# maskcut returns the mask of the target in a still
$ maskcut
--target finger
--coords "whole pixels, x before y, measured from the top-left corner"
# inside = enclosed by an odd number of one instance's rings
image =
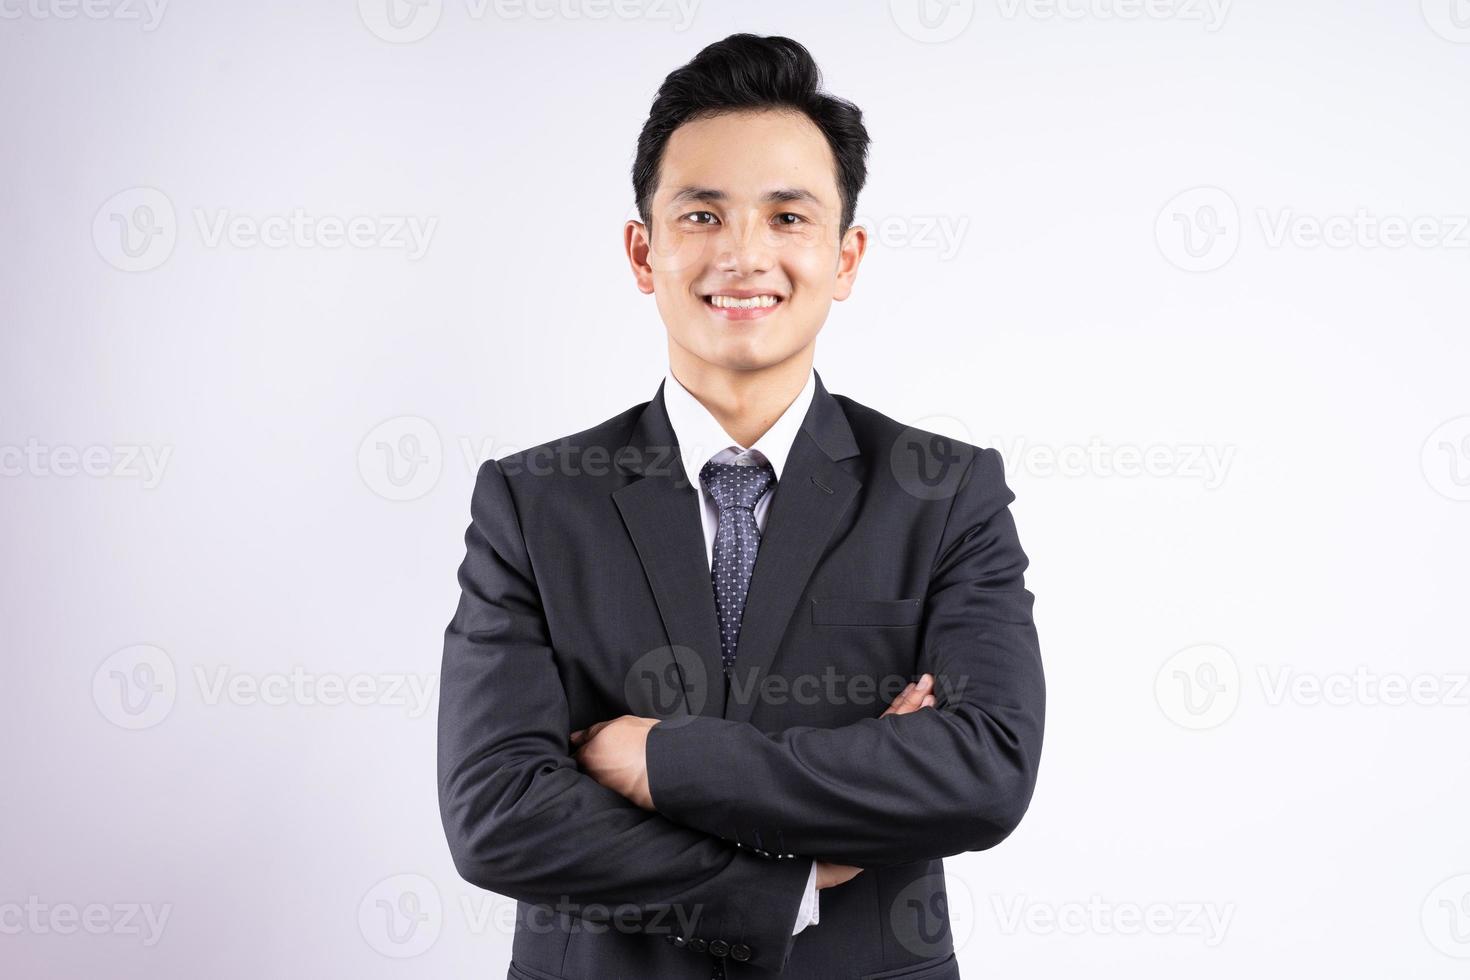
[[[917,710],[922,704],[922,698],[927,694],[932,682],[930,675],[926,673],[916,682],[912,683],[904,696],[903,710],[908,711]]]
[[[931,694],[924,697],[921,703],[920,707],[931,707],[935,705],[936,701],[935,697]]]
[[[906,697],[914,687],[914,682],[910,682],[894,699],[883,714],[883,716],[898,711],[902,706]]]

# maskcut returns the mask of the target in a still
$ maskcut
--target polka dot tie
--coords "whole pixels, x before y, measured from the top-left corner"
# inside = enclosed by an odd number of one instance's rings
[[[747,465],[709,461],[700,470],[701,482],[717,505],[719,511],[717,531],[713,547],[711,574],[720,628],[723,666],[727,674],[734,664],[747,592],[761,535],[754,516],[754,506],[770,488],[776,476],[769,462],[760,461]]]

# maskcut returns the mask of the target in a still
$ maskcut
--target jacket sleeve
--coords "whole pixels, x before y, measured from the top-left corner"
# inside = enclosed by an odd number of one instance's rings
[[[936,706],[907,714],[871,718],[837,728],[798,726],[767,734],[747,723],[701,715],[651,729],[647,744],[648,780],[654,806],[675,822],[720,836],[780,842],[785,850],[866,868],[942,857],[995,846],[1016,828],[1032,798],[1042,745],[1045,691],[1031,592],[1024,587],[1025,557],[1009,507],[1015,496],[1006,485],[1000,453],[987,448],[976,453],[953,498],[925,600],[917,673],[935,674]]]
[[[809,862],[764,859],[734,845],[641,808],[582,773],[571,755],[569,708],[510,490],[498,464],[489,460],[478,471],[464,561],[459,570],[460,600],[445,635],[438,720],[438,791],[442,821],[455,867],[466,881],[500,894],[628,931],[746,944],[751,965],[778,972],[791,952],[794,925],[809,873]]]

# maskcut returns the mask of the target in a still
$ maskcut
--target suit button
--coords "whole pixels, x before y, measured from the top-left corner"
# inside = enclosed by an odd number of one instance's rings
[[[729,953],[730,947],[728,943],[720,938],[709,942],[708,950],[713,955],[719,957],[724,957]]]
[[[749,959],[751,955],[751,950],[747,945],[740,943],[736,943],[731,947],[730,954],[733,959],[740,961],[745,961]]]
[[[706,940],[696,937],[688,940],[687,944],[687,948],[694,951],[699,952],[705,951],[707,945]]]
[[[677,948],[684,948],[688,942],[683,936],[671,936],[668,941]]]

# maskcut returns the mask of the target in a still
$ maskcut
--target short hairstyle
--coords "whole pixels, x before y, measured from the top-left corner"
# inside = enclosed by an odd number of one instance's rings
[[[821,73],[809,51],[795,40],[781,36],[764,37],[738,32],[705,47],[688,63],[670,73],[660,86],[638,139],[632,177],[637,209],[642,221],[651,227],[651,202],[659,182],[662,153],[673,132],[685,122],[731,112],[776,109],[801,111],[822,131],[833,153],[841,202],[840,238],[853,223],[857,198],[865,182],[869,138],[857,105],[821,91]]]

